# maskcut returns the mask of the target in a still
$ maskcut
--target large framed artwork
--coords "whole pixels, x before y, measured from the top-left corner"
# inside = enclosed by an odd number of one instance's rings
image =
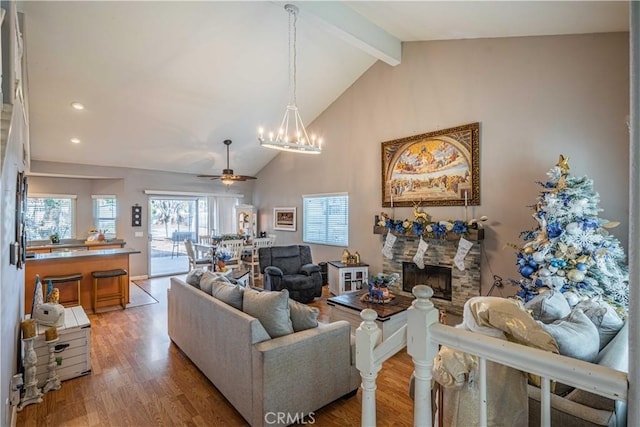
[[[296,231],[296,207],[275,207],[274,210],[274,229],[277,230],[292,231]]]
[[[479,122],[426,133],[390,141],[382,142],[382,207],[417,206],[439,206],[480,205],[479,166]]]

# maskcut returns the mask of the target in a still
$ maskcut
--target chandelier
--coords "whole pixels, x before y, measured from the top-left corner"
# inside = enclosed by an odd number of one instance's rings
[[[287,3],[284,7],[289,14],[289,69],[290,91],[290,98],[281,123],[279,129],[275,132],[269,132],[265,137],[265,132],[263,128],[258,128],[258,139],[261,146],[281,150],[302,153],[319,154],[321,151],[322,139],[317,137],[313,134],[309,137],[302,121],[296,103],[296,25],[298,10],[296,6]]]

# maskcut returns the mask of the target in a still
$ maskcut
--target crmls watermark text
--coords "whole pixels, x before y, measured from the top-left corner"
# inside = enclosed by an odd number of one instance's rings
[[[315,424],[315,415],[313,411],[305,415],[304,413],[300,412],[300,413],[278,412],[267,412],[264,417],[265,423],[268,424],[282,424],[286,425],[295,424]]]

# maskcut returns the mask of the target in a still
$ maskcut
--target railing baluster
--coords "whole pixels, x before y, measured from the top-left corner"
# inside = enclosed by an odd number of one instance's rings
[[[431,393],[431,385],[433,361],[438,351],[438,345],[431,338],[429,328],[433,323],[438,323],[439,313],[429,299],[433,294],[432,288],[422,285],[414,286],[412,291],[416,299],[408,310],[407,352],[412,358],[415,366],[414,375],[415,379],[414,386],[414,426],[431,426],[432,420]]]
[[[550,381],[548,377],[540,377],[541,385],[541,395],[540,399],[541,411],[540,425],[543,427],[549,427],[551,424],[551,412]]]
[[[478,382],[480,393],[480,426],[485,427],[487,426],[487,392],[486,369],[486,359],[480,356],[478,359],[479,364],[478,375]]]
[[[375,363],[373,352],[374,348],[380,343],[381,331],[375,323],[378,314],[373,310],[369,309],[364,309],[360,315],[363,321],[356,331],[356,367],[360,372],[362,379],[362,414],[361,425],[364,427],[372,427],[376,425],[376,401],[375,392],[377,387],[376,382],[377,375],[382,365]]]

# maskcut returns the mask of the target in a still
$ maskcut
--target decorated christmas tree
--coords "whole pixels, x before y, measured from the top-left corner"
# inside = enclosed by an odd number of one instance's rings
[[[536,229],[520,232],[520,238],[525,242],[520,246],[516,245],[518,270],[523,279],[511,281],[520,286],[518,297],[526,302],[549,288],[562,291],[570,302],[586,298],[599,297],[613,306],[620,315],[626,317],[628,302],[628,271],[625,261],[625,253],[618,240],[606,230],[620,224],[599,217],[599,194],[593,190],[593,181],[585,177],[574,177],[569,175],[568,159],[560,155],[559,161],[548,173],[548,182],[539,182],[542,189],[533,208],[533,217],[537,223]]]

